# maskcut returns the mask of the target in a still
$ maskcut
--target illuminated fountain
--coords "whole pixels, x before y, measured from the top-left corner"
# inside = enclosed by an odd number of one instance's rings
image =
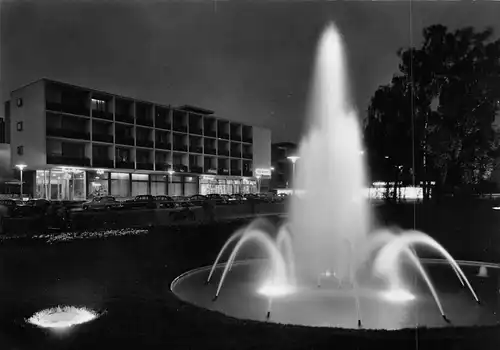
[[[226,242],[212,266],[188,272],[172,282],[172,290],[183,300],[236,317],[260,320],[264,317],[275,322],[319,326],[325,325],[349,328],[364,326],[370,328],[400,328],[417,326],[438,327],[450,323],[463,325],[496,323],[496,317],[492,309],[479,306],[479,298],[461,267],[441,245],[426,234],[417,231],[397,233],[387,229],[373,233],[372,215],[365,191],[367,182],[358,117],[349,99],[344,51],[341,37],[334,26],[330,24],[320,40],[310,100],[308,129],[299,149],[300,163],[295,174],[294,187],[300,190],[291,198],[289,222],[275,230],[269,223],[259,220],[238,231]],[[456,293],[440,293],[432,281],[426,267],[431,266],[428,261],[419,258],[414,250],[415,246],[422,246],[438,253],[445,258],[438,262],[448,264],[445,285],[457,285]],[[236,260],[251,243],[264,255],[254,259]],[[410,316],[419,311],[418,321]],[[225,256],[228,262],[220,263]]]

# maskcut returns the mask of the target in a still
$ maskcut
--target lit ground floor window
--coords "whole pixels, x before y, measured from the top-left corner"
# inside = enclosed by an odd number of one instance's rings
[[[200,179],[200,194],[204,195],[213,194],[230,194],[228,195],[237,194],[253,193],[257,192],[257,181],[249,179],[232,179],[220,177],[210,176],[202,176]]]
[[[241,194],[258,192],[258,184],[257,179],[209,175],[200,176],[176,173],[171,175],[158,173],[152,174],[144,174],[124,172],[116,172],[98,169],[84,169],[57,167],[46,170],[36,170],[34,197],[52,200],[86,200],[94,197],[110,195],[120,199],[149,194],[156,196],[160,195],[179,196],[191,196],[197,194]]]
[[[55,168],[48,170],[37,170],[36,173],[35,197],[53,200],[84,200],[87,198],[86,181],[86,172],[83,170],[63,167],[61,168]]]

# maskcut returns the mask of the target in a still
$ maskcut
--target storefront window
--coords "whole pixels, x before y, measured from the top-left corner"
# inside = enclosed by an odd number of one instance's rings
[[[36,172],[36,198],[42,198],[52,200],[86,200],[87,193],[85,184],[86,182],[86,172],[80,169],[66,168],[54,168],[54,169]]]
[[[88,192],[88,197],[90,198],[102,196],[105,196],[109,194],[108,181],[109,176],[109,172],[99,171],[88,171],[87,176],[89,177]]]
[[[168,180],[166,175],[151,175],[151,195],[155,196],[162,195],[166,195],[167,193],[167,180]]]
[[[241,179],[230,179],[218,178],[211,176],[202,176],[200,179],[200,194],[206,195],[209,194],[230,194],[228,195],[243,193],[252,193],[256,192],[257,184],[255,180]]]
[[[130,183],[129,174],[127,173],[111,173],[111,195],[119,198],[120,197],[130,197],[130,189],[129,187]]]
[[[149,175],[147,174],[132,174],[132,196],[143,195],[145,195],[149,194],[148,187]]]
[[[177,175],[171,175],[173,176],[168,176],[168,195],[171,196],[181,196],[183,195],[182,186],[182,177]]]

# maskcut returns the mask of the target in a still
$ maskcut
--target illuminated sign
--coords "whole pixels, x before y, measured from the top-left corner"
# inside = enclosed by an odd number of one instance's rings
[[[255,175],[258,176],[271,176],[271,169],[263,168],[258,168],[256,169],[255,170]]]

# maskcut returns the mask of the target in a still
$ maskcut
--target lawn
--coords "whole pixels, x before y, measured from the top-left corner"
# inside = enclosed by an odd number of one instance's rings
[[[156,228],[146,235],[83,240],[51,244],[44,243],[40,240],[7,240],[0,244],[0,349],[262,349],[376,349],[398,349],[415,348],[417,338],[419,348],[472,349],[498,348],[500,333],[499,328],[426,330],[408,330],[396,332],[351,331],[334,329],[295,327],[238,320],[182,303],[169,291],[170,281],[186,270],[211,263],[229,235],[247,221],[240,220],[218,225],[192,226],[164,229]],[[472,203],[447,204],[437,207],[422,207],[402,206],[378,209],[380,221],[412,228],[414,208],[417,215],[417,226],[431,233],[458,258],[499,261],[498,236],[500,212],[492,211],[490,202]],[[22,319],[41,309],[59,304],[81,305],[107,312],[99,320],[77,327],[63,337],[23,324]]]

